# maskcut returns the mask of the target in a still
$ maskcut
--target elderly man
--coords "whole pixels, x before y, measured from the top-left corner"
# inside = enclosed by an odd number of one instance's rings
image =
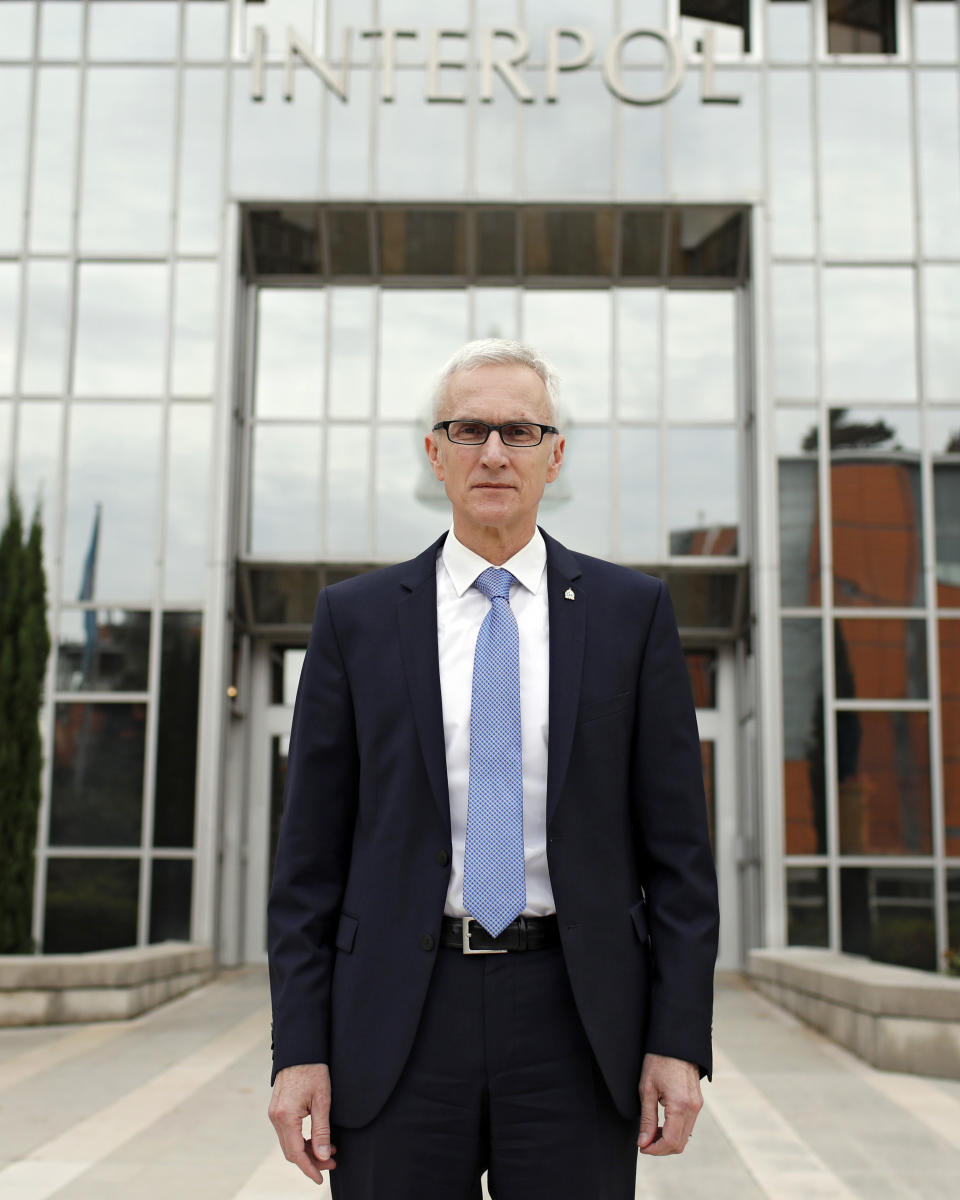
[[[441,372],[425,451],[453,509],[453,528],[414,560],[325,589],[318,601],[293,719],[284,814],[270,905],[270,966],[274,1020],[274,1090],[269,1112],[287,1157],[318,1183],[329,1168],[334,1194],[349,1200],[477,1200],[484,1169],[495,1200],[554,1199],[580,1178],[591,1200],[632,1198],[637,1155],[682,1152],[701,1106],[699,1078],[711,1070],[710,1030],[718,916],[694,709],[668,593],[654,578],[568,550],[536,527],[540,496],[561,470],[566,442],[559,430],[556,377],[533,349],[493,339],[465,345]]]

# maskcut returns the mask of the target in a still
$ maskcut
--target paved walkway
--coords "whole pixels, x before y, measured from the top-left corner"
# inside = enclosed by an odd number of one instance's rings
[[[0,1031],[0,1200],[108,1200],[131,1197],[135,1200],[275,1200],[302,1195],[328,1196],[283,1161],[266,1120],[268,1015],[265,972],[255,968],[223,974],[217,982],[130,1023]],[[873,1070],[764,1001],[736,977],[720,979],[716,1022],[717,1070],[689,1150],[680,1158],[640,1161],[636,1195],[647,1200],[845,1200],[958,1199],[960,1195],[960,1083],[888,1074]],[[572,1190],[589,1200],[589,1181],[572,1175]]]

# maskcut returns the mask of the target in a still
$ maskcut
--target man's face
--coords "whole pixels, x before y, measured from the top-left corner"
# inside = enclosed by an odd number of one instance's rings
[[[558,476],[563,456],[565,439],[547,433],[537,447],[510,448],[503,445],[498,432],[492,430],[484,445],[474,446],[451,443],[442,429],[426,437],[426,448],[434,474],[441,481],[452,504],[458,537],[484,527],[496,527],[504,533],[534,531],[537,509],[546,484]],[[490,364],[456,374],[448,382],[445,403],[439,419],[473,419],[496,425],[520,420],[552,425],[546,388],[537,374],[527,366]]]

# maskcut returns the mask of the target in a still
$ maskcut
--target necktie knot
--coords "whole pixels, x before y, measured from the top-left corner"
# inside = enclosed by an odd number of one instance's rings
[[[490,600],[501,599],[509,600],[511,586],[515,578],[512,573],[502,568],[491,567],[486,569],[478,576],[473,585]]]

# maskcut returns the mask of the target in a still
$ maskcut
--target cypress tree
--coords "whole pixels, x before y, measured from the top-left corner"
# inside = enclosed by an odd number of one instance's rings
[[[22,512],[16,495],[11,487],[8,502],[8,520],[0,539],[0,953],[29,953],[33,948],[31,935],[35,850],[40,800],[42,749],[38,719],[50,642],[46,621],[46,589],[42,553],[42,527],[38,508],[33,515],[28,537],[24,544]]]

